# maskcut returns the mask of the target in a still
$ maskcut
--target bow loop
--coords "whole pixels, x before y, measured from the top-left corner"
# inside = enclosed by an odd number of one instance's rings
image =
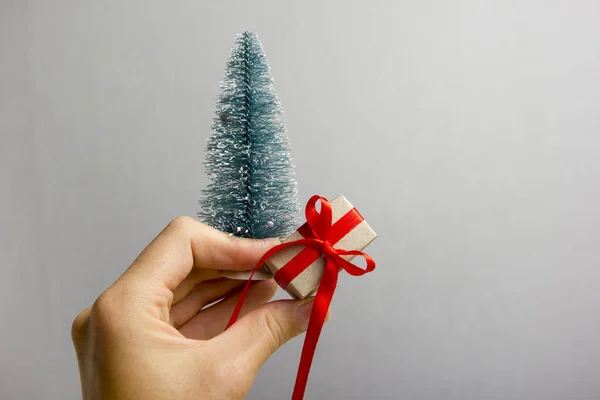
[[[367,273],[372,272],[375,268],[375,261],[367,254],[357,250],[352,250],[350,251],[342,249],[332,249],[335,253],[336,257],[336,263],[344,270],[348,273],[353,276],[361,276]],[[341,256],[345,255],[359,256],[364,258],[366,262],[366,266],[364,269],[358,266],[353,263],[348,261]]]
[[[307,222],[315,236],[319,239],[326,240],[329,236],[332,224],[332,209],[330,204],[325,198],[315,195],[310,198],[305,209],[305,214]],[[316,208],[317,201],[320,201],[321,205],[320,213]]]

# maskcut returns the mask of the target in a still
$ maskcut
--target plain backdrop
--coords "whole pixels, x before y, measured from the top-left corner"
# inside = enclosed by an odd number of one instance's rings
[[[237,32],[254,28],[261,37],[285,111],[283,116],[293,148],[302,204],[314,193],[332,197],[341,192],[352,201],[381,236],[367,251],[379,262],[377,271],[360,278],[342,277],[332,308],[333,316],[320,341],[307,392],[307,399],[599,399],[600,387],[600,3],[594,0],[444,1],[262,1],[0,0],[0,268],[0,399],[76,399],[79,393],[78,371],[69,332],[72,319],[114,281],[142,249],[171,219],[179,215],[196,216],[200,191],[204,186],[203,151],[227,57]],[[301,337],[288,344],[264,366],[248,399],[284,399],[290,396],[302,342]]]

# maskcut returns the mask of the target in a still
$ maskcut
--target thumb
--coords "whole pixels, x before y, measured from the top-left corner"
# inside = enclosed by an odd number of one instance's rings
[[[255,309],[243,317],[215,339],[223,342],[221,348],[226,349],[230,358],[256,373],[268,358],[285,343],[307,330],[314,298],[312,297],[302,300],[282,300],[270,302]]]

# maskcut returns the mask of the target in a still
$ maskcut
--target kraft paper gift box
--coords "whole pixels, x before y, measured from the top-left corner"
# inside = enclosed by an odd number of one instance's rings
[[[332,211],[332,232],[336,227],[336,223],[349,213],[356,213],[360,218],[359,223],[347,232],[336,242],[332,244],[334,248],[349,250],[357,250],[362,251],[378,236],[353,206],[344,196],[339,195],[330,202]],[[288,284],[284,289],[293,297],[297,299],[303,299],[314,293],[318,287],[325,268],[325,258],[321,255]],[[295,257],[306,248],[301,245],[295,245],[281,250],[266,260],[265,265],[268,272],[261,268],[254,276],[252,280],[270,279],[280,269],[289,262],[296,262]],[[235,279],[248,279],[251,272],[228,272],[224,271],[223,276]],[[303,226],[282,242],[290,242],[305,238],[301,233],[307,226]],[[351,255],[341,256],[350,262],[355,256]]]

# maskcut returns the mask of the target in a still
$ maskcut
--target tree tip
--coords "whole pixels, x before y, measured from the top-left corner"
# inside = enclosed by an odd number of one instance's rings
[[[252,30],[246,29],[248,30],[244,30],[241,34],[244,38],[250,38],[258,40],[258,36],[256,32]]]

